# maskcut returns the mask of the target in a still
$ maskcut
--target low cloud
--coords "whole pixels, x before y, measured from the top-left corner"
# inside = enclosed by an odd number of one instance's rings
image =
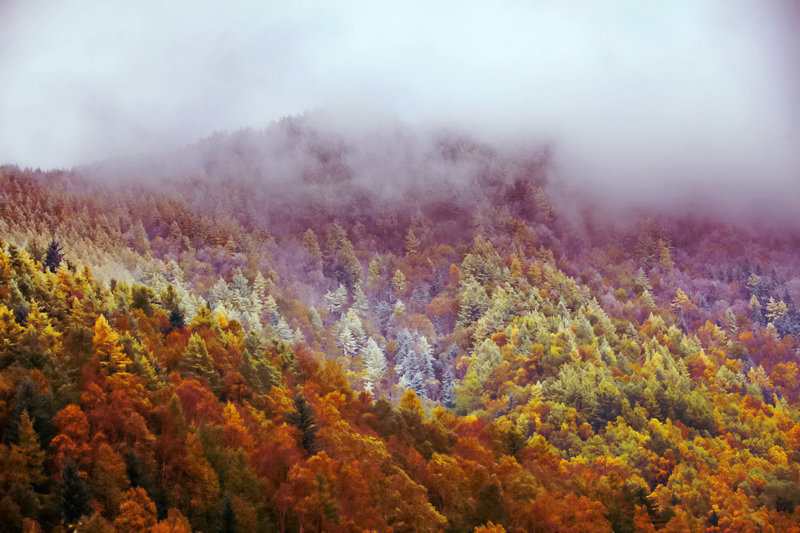
[[[280,117],[323,108],[340,131],[364,129],[376,115],[395,117],[418,128],[452,127],[500,146],[553,146],[556,173],[606,199],[691,201],[698,194],[718,197],[720,205],[756,201],[789,207],[800,199],[800,40],[794,35],[800,16],[791,2],[769,4],[753,1],[673,2],[660,6],[627,0],[605,5],[583,1],[551,2],[451,3],[409,2],[387,8],[383,3],[280,3],[242,2],[230,7],[214,2],[118,3],[81,0],[68,4],[39,1],[11,3],[0,9],[0,161],[35,167],[66,166],[180,146],[215,131],[264,126]]]

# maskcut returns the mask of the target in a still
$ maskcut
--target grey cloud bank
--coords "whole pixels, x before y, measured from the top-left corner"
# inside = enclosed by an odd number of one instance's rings
[[[12,1],[0,9],[0,162],[39,167],[68,166],[182,145],[217,130],[264,126],[279,117],[312,109],[335,109],[342,129],[351,129],[378,112],[421,126],[449,125],[497,142],[553,143],[557,160],[557,172],[579,183],[590,183],[611,195],[624,191],[645,197],[692,186],[800,201],[800,41],[793,30],[800,25],[800,10],[791,2],[593,2],[340,2],[239,2],[227,7],[218,2],[76,2]]]

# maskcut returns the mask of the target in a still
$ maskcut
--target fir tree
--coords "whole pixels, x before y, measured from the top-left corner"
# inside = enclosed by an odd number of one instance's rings
[[[91,510],[91,493],[88,485],[81,475],[75,462],[71,459],[69,459],[62,470],[61,480],[62,478],[61,499],[60,506],[61,514],[68,524],[75,524],[81,516],[88,515]]]
[[[56,240],[52,240],[46,251],[44,262],[44,267],[54,273],[59,267],[64,256],[61,246]]]
[[[183,373],[206,379],[211,384],[215,384],[217,380],[217,374],[215,370],[205,342],[198,334],[193,334],[180,360],[179,368]]]
[[[368,391],[373,391],[377,383],[379,383],[386,370],[387,364],[385,356],[383,352],[374,339],[370,337],[366,344],[364,352],[362,356],[367,376],[367,382],[366,387]]]
[[[316,454],[316,434],[318,430],[312,408],[302,393],[298,393],[295,397],[293,403],[295,410],[288,415],[288,422],[298,428],[301,432],[301,446],[311,455]]]

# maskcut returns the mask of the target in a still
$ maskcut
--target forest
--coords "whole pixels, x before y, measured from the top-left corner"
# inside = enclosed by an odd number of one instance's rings
[[[263,129],[218,134],[176,151],[61,170],[0,167],[0,522],[5,531],[153,532],[385,531],[508,532],[800,531],[800,233],[708,211],[606,204],[559,181],[549,149],[507,150],[449,130],[422,136],[398,127],[370,139],[338,134],[295,115]]]

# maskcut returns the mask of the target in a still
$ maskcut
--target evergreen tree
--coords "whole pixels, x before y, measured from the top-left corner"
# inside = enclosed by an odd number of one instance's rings
[[[217,374],[214,369],[212,360],[207,350],[206,344],[202,337],[195,333],[189,340],[187,347],[180,360],[179,367],[180,371],[186,374],[206,379],[211,385],[216,384],[217,380]]]
[[[219,533],[236,533],[238,530],[237,525],[236,514],[229,494],[227,492],[223,497],[221,503],[220,522]]]
[[[75,462],[70,458],[63,468],[61,477],[62,481],[60,509],[63,518],[70,524],[76,523],[81,516],[88,515],[91,510],[91,493],[88,485],[81,475]]]
[[[387,364],[385,356],[383,352],[374,339],[370,337],[366,344],[364,352],[362,356],[367,376],[366,383],[366,390],[373,391],[377,383],[379,383],[386,370]]]
[[[315,329],[319,331],[323,328],[323,323],[320,314],[316,308],[312,307],[309,312],[310,316],[310,320],[312,325]]]
[[[398,375],[403,375],[406,368],[410,367],[411,363],[412,344],[414,340],[413,336],[409,330],[404,328],[397,337],[396,343],[395,366],[395,370]]]
[[[277,338],[283,342],[288,343],[294,342],[295,338],[294,332],[288,324],[284,317],[280,316],[277,323],[274,327],[274,331]]]
[[[418,237],[414,234],[413,228],[409,228],[404,241],[404,246],[407,254],[414,254],[418,253],[421,243]]]
[[[314,455],[316,452],[316,434],[318,430],[312,408],[302,393],[298,393],[295,397],[293,403],[295,410],[288,415],[288,422],[298,428],[301,432],[301,445],[309,454]]]
[[[329,291],[324,295],[327,305],[327,309],[330,315],[335,319],[339,318],[347,302],[347,292],[345,287],[340,284],[334,292]]]
[[[454,392],[455,380],[454,363],[445,366],[442,376],[442,388],[439,400],[442,405],[447,408],[451,408],[455,406],[455,397]]]
[[[56,240],[52,240],[46,251],[44,263],[44,267],[54,273],[59,267],[64,256],[61,246]]]
[[[382,334],[385,336],[394,323],[394,312],[393,305],[387,301],[380,301],[377,306],[376,311],[378,318],[378,323]]]
[[[406,277],[401,270],[397,269],[392,278],[392,287],[396,296],[402,296],[405,292],[407,288]]]
[[[16,448],[21,454],[25,462],[25,471],[29,482],[35,486],[40,484],[45,481],[44,466],[46,455],[40,446],[39,436],[34,429],[32,421],[28,415],[27,411],[23,411],[19,426]]]
[[[358,347],[348,324],[344,324],[340,331],[338,339],[340,345],[346,356],[352,357],[358,353]]]
[[[355,289],[354,294],[353,304],[351,309],[355,311],[360,318],[366,317],[369,307],[366,295],[359,284]]]

